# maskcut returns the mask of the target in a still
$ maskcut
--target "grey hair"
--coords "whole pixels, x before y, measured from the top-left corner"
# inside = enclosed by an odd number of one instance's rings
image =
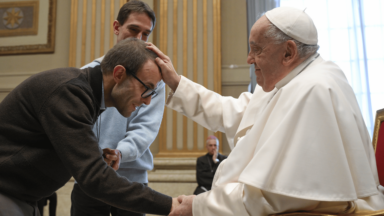
[[[219,141],[217,137],[215,138],[214,138],[216,141],[216,145],[219,146]],[[213,139],[208,139],[206,140],[206,144],[208,144],[208,141]]]
[[[317,52],[319,48],[319,45],[309,45],[298,41],[287,35],[278,28],[272,23],[270,23],[264,35],[264,36],[268,38],[272,38],[273,41],[274,39],[275,44],[280,44],[290,40],[294,41],[297,47],[298,53],[300,58],[304,58]]]
[[[155,60],[158,56],[152,51],[146,48],[147,46],[145,42],[136,38],[127,38],[122,40],[118,43],[111,49],[107,53],[101,63],[101,67],[103,74],[107,75],[112,73],[116,65],[121,65],[125,67],[127,71],[126,70],[127,75],[133,74],[136,75],[138,70],[140,70],[143,66],[148,60]]]

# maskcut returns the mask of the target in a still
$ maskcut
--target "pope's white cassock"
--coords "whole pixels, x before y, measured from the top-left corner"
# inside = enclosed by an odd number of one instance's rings
[[[171,93],[167,101],[167,106],[185,115],[210,130],[224,132],[232,149],[228,159],[221,163],[214,178],[212,190],[197,196],[193,202],[193,216],[217,215],[224,216],[266,215],[280,212],[301,210],[334,213],[369,210],[377,210],[384,209],[384,195],[380,190],[384,189],[379,184],[373,148],[353,91],[341,69],[332,62],[323,60],[318,53],[306,60],[277,83],[273,92],[264,92],[261,87],[256,88],[254,94],[244,93],[237,99],[221,96],[183,77],[174,93]]]

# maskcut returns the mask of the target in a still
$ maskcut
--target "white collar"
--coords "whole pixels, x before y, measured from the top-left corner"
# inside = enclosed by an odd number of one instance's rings
[[[299,74],[310,64],[320,55],[317,53],[315,53],[304,61],[290,72],[286,75],[283,79],[276,83],[275,87],[278,89],[282,88],[283,87],[287,84],[295,77]]]

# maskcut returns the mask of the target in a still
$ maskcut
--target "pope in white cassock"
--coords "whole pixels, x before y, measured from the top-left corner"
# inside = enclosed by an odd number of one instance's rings
[[[180,196],[181,204],[175,212],[179,215],[205,216],[209,215],[230,216],[263,215],[301,210],[329,213],[348,213],[384,209],[383,187],[379,185],[374,153],[369,136],[353,91],[341,69],[334,63],[323,59],[317,52],[317,31],[312,20],[304,11],[282,7],[269,11],[255,23],[251,30],[249,42],[251,49],[247,61],[255,66],[258,86],[253,94],[244,92],[238,99],[221,96],[177,74],[174,70],[170,59],[150,43],[149,48],[158,53],[160,57],[156,60],[162,71],[163,80],[173,91],[167,101],[167,106],[185,115],[210,130],[225,132],[232,149],[231,154],[219,167],[215,175],[211,191],[195,196]]]

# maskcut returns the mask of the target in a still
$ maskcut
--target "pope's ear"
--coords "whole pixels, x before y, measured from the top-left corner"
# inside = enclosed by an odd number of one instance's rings
[[[116,83],[120,83],[125,79],[126,75],[126,71],[124,67],[120,65],[119,65],[115,66],[115,67],[113,71],[113,78],[115,82]]]
[[[297,47],[296,43],[292,40],[288,40],[286,43],[285,52],[283,63],[287,65],[291,64],[293,62],[298,58],[299,58]]]

